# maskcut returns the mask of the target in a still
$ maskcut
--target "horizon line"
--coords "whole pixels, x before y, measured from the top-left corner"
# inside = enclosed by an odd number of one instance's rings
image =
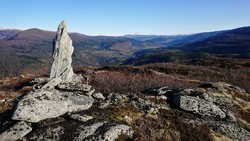
[[[161,34],[145,33],[146,34],[142,33],[143,34],[139,33],[131,33],[120,35],[115,35],[99,34],[85,34],[80,32],[72,31],[67,31],[67,32],[72,34],[73,33],[80,34],[88,36],[111,36],[115,37],[132,36],[180,36],[191,35],[203,33],[215,32],[222,31],[232,30],[245,27],[250,27],[250,25],[245,25],[247,26],[235,27],[237,28],[224,29],[208,31],[203,31],[191,33],[185,33],[169,34]],[[27,28],[4,28],[0,27],[0,30],[18,30],[23,31],[32,29],[36,29],[45,31],[50,32],[56,32],[56,30],[44,29],[35,27]]]

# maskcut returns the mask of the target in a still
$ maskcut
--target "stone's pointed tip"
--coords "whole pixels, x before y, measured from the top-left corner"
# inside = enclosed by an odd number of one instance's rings
[[[59,25],[59,27],[64,28],[66,27],[66,21],[64,19]]]
[[[64,20],[60,23],[66,25],[66,21]]]

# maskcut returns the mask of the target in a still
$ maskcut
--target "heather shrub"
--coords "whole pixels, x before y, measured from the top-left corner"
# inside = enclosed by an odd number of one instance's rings
[[[97,91],[105,93],[117,92],[120,93],[139,93],[144,90],[149,88],[156,87],[165,86],[169,86],[175,88],[193,87],[196,85],[191,83],[190,83],[172,78],[172,77],[158,75],[154,74],[140,73],[141,74],[135,73],[128,73],[113,71],[105,71],[107,72],[102,72],[93,74],[91,75],[92,79],[90,83]]]

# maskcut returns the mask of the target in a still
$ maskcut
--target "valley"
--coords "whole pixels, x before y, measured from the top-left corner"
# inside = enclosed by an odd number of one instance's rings
[[[186,60],[195,59],[207,58],[208,56],[213,57],[211,56],[226,58],[243,58],[248,59],[250,51],[249,49],[250,39],[249,27],[244,27],[236,29],[221,31],[202,33],[190,35],[162,36],[152,35],[128,35],[115,37],[109,36],[90,36],[78,33],[70,33],[70,37],[72,38],[75,49],[73,56],[74,67],[89,66],[96,66],[100,67],[110,65],[132,64],[136,65],[141,64],[184,61]],[[23,74],[29,74],[31,73],[38,74],[42,72],[48,73],[50,65],[51,59],[50,55],[52,50],[52,42],[55,32],[32,28],[34,29],[22,30],[0,30],[0,49],[1,53],[0,66],[0,78],[16,76]],[[44,67],[38,67],[42,65]]]

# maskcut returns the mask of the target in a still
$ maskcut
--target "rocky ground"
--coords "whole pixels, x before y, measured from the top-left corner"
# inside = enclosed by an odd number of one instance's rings
[[[166,140],[250,140],[250,128],[249,119],[246,117],[239,116],[239,111],[250,111],[249,94],[240,88],[223,82],[213,83],[205,83],[194,89],[172,89],[167,86],[158,88],[153,88],[145,90],[139,94],[129,93],[116,93],[104,94],[97,92],[88,85],[77,83],[62,83],[52,89],[46,90],[42,89],[45,79],[36,79],[31,82],[34,87],[32,91],[21,97],[13,109],[10,111],[3,112],[0,116],[0,139],[3,140],[64,140],[128,140]]]

